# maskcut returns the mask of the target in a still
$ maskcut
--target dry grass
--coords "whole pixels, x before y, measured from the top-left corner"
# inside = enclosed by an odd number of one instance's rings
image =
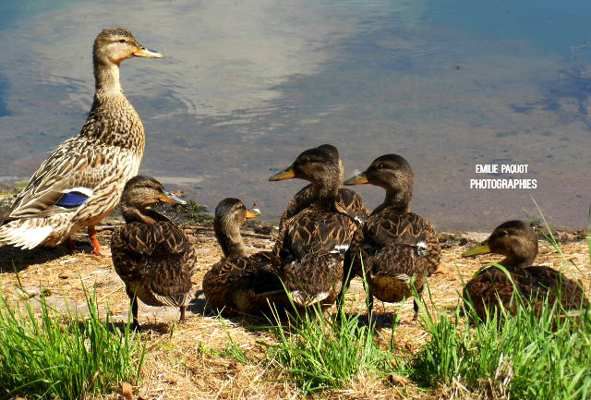
[[[303,397],[287,375],[268,361],[267,346],[274,343],[273,334],[255,327],[265,321],[247,320],[229,320],[203,313],[204,303],[202,296],[197,296],[192,305],[188,320],[182,325],[177,324],[178,310],[170,308],[154,308],[140,304],[140,321],[144,326],[142,334],[148,349],[140,386],[134,389],[134,397],[148,399],[293,399]],[[103,257],[93,257],[86,250],[70,254],[62,250],[40,251],[25,253],[7,248],[0,249],[0,291],[16,303],[45,294],[48,303],[58,309],[77,308],[84,313],[85,302],[83,286],[95,290],[98,302],[120,320],[127,320],[128,300],[122,283],[112,268],[108,243],[109,232],[101,233],[101,240],[105,245]],[[394,376],[383,379],[367,376],[357,378],[346,388],[317,394],[313,398],[348,399],[398,399],[475,398],[476,393],[466,393],[460,385],[429,391],[419,388],[400,377]],[[463,284],[482,264],[498,259],[494,256],[477,259],[463,259],[459,256],[465,247],[452,243],[444,249],[441,270],[430,279],[430,289],[433,302],[439,311],[453,310],[458,302],[458,294]],[[395,349],[405,356],[417,351],[428,338],[420,323],[412,320],[412,301],[396,305],[377,303],[375,309],[379,317],[377,337],[381,346],[388,347],[393,339]],[[591,276],[587,243],[583,239],[562,244],[565,261],[545,242],[541,244],[537,264],[553,266],[570,276],[580,278],[589,291]],[[191,229],[199,257],[200,269],[194,278],[195,290],[199,291],[201,280],[208,267],[218,260],[221,254],[210,229],[202,226]],[[364,314],[365,304],[361,281],[355,280],[347,297],[347,312]],[[268,248],[272,245],[270,238],[255,234],[244,237],[250,251]],[[392,313],[396,313],[402,320],[392,340],[390,327]],[[233,356],[233,350],[247,357],[245,361]],[[117,393],[109,398],[117,398]]]

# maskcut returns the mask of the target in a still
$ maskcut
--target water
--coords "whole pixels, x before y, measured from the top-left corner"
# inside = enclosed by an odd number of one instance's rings
[[[189,0],[120,2],[62,1],[58,2],[5,0],[0,7],[0,128],[0,176],[28,176],[46,156],[48,150],[77,133],[91,104],[93,87],[90,50],[95,35],[103,26],[124,25],[149,47],[158,49],[168,57],[162,60],[128,60],[122,67],[122,86],[144,120],[148,139],[142,172],[155,175],[213,208],[223,196],[241,197],[247,204],[255,200],[267,218],[274,219],[303,182],[268,183],[272,169],[286,166],[303,149],[326,142],[338,145],[348,172],[366,167],[373,158],[388,151],[403,154],[415,169],[416,185],[413,209],[432,218],[440,228],[491,229],[504,219],[536,215],[533,195],[553,224],[584,227],[590,202],[591,126],[589,100],[591,93],[591,32],[588,28],[591,6],[587,1],[528,0],[491,3],[462,0],[338,1],[334,0],[278,2],[271,0],[197,2]],[[475,191],[468,188],[476,164],[496,161],[530,164],[528,177],[539,180],[537,191]],[[372,207],[383,197],[378,188],[363,187],[359,189]]]

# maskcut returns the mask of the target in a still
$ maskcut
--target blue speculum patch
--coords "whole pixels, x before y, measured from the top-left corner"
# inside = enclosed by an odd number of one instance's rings
[[[74,191],[63,194],[60,198],[56,203],[57,206],[65,208],[74,208],[78,207],[83,204],[88,200],[89,196],[83,193],[75,191]]]

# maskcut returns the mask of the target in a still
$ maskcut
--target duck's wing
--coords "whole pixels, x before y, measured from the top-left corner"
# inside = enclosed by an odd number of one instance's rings
[[[392,212],[383,212],[370,217],[364,229],[365,239],[363,246],[369,256],[374,258],[371,263],[372,272],[388,275],[405,274],[413,275],[418,274],[426,276],[431,275],[437,268],[440,262],[441,254],[441,249],[435,229],[425,218],[413,213],[405,213],[399,214]]]
[[[68,140],[58,147],[33,175],[25,189],[16,197],[6,218],[8,220],[47,216],[56,213],[66,213],[76,211],[86,204],[94,195],[97,187],[117,179],[118,175],[114,173],[114,165],[124,166],[129,163],[129,155],[125,153],[120,153],[110,146],[98,145],[83,137],[77,137]]]
[[[316,206],[311,206],[289,220],[281,231],[275,246],[275,252],[285,261],[302,258],[304,255],[312,253],[318,254],[327,253],[344,253],[348,248],[355,232],[358,228],[358,224],[350,216],[335,212],[326,211]]]
[[[359,194],[352,190],[348,188],[340,188],[338,202],[345,211],[351,216],[356,219],[358,223],[362,224],[366,222],[369,215],[369,212],[364,203],[362,198]]]
[[[341,290],[343,283],[344,270],[343,263],[344,256],[340,253],[324,253],[310,253],[299,259],[289,262],[283,267],[281,278],[294,303],[299,306],[306,307],[319,303],[325,305],[334,303]]]
[[[196,255],[187,237],[181,229],[169,222],[159,222],[151,225],[136,223],[128,224],[114,232],[111,246],[114,265],[117,272],[125,282],[141,281],[145,283],[159,300],[165,304],[178,306],[184,304],[187,294],[191,288],[191,278],[196,268]]]
[[[522,283],[522,291],[525,295],[543,300],[547,296],[550,304],[558,300],[564,309],[576,309],[589,304],[584,292],[584,290],[580,282],[569,278],[562,273],[550,267],[544,266],[531,266],[524,269],[524,273],[521,279]]]
[[[292,199],[290,200],[286,209],[281,216],[279,226],[280,231],[283,228],[287,221],[295,216],[300,212],[314,204],[316,200],[316,196],[313,185],[309,184],[296,193]],[[337,202],[342,210],[349,214],[352,218],[357,218],[359,223],[363,223],[367,219],[368,211],[364,204],[361,196],[351,189],[345,188],[340,188],[338,194]]]
[[[214,308],[221,309],[225,308],[238,309],[244,312],[253,312],[258,308],[266,306],[265,298],[270,294],[275,294],[284,290],[277,273],[279,261],[272,252],[260,252],[248,257],[228,257],[215,264],[204,276],[202,285],[208,303]]]
[[[517,276],[510,272],[508,277],[506,272],[494,267],[488,267],[483,270],[479,271],[473,278],[469,280],[463,290],[463,298],[469,304],[467,308],[472,309],[477,314],[480,319],[485,320],[487,317],[499,312],[501,307],[510,312],[515,312],[517,300],[514,296],[515,285],[519,286]]]

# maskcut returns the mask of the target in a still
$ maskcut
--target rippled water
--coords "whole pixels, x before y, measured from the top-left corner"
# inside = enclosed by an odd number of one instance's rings
[[[213,207],[224,196],[239,196],[247,202],[256,201],[268,218],[276,217],[302,182],[267,183],[272,168],[285,167],[302,149],[326,142],[338,145],[348,172],[366,167],[373,158],[385,152],[399,152],[411,162],[416,174],[414,209],[432,217],[441,228],[491,228],[505,218],[535,216],[532,194],[555,224],[583,227],[591,199],[591,120],[589,98],[591,94],[591,2],[547,0],[476,2],[468,0],[380,1],[304,0],[203,1],[184,0],[119,2],[3,0],[0,9],[0,176],[28,176],[55,145],[78,132],[92,101],[91,44],[97,32],[105,26],[123,25],[147,45],[167,55],[163,60],[129,60],[122,67],[123,88],[143,118],[149,136],[142,170],[188,191],[190,196]],[[538,179],[539,187],[536,191],[475,191],[467,188],[476,164],[499,160],[529,164],[529,177]],[[360,188],[372,206],[383,196],[378,188]]]

